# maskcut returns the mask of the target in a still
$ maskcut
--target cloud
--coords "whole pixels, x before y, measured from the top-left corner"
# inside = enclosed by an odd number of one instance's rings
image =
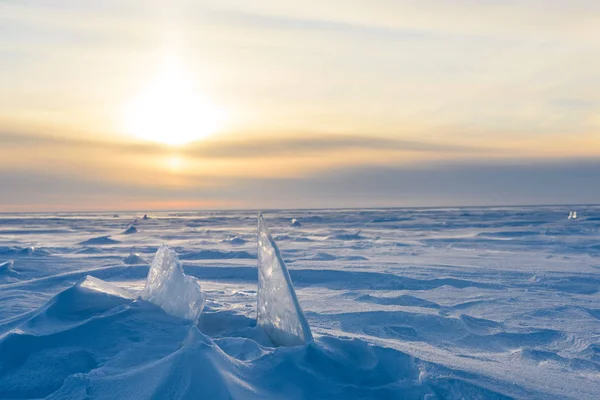
[[[297,178],[226,178],[221,180],[219,186],[209,187],[184,186],[178,187],[140,186],[98,181],[90,177],[76,177],[50,173],[0,172],[0,187],[7,188],[0,200],[0,205],[4,211],[19,210],[35,211],[58,210],[104,210],[125,209],[144,210],[153,209],[246,208],[258,209],[281,208],[431,206],[558,204],[593,204],[600,198],[600,186],[596,184],[600,172],[600,163],[596,160],[566,160],[561,162],[475,163],[437,163],[419,167],[407,167],[395,166],[345,167]]]
[[[334,0],[326,2],[315,0],[307,0],[301,3],[280,2],[273,0],[261,0],[241,5],[235,0],[220,0],[211,2],[213,7],[230,12],[234,18],[239,18],[241,11],[247,13],[246,20],[259,22],[270,18],[272,24],[330,29],[336,26],[341,27],[368,28],[404,31],[408,30],[447,35],[456,35],[518,37],[525,35],[537,37],[566,38],[577,38],[591,42],[600,35],[595,28],[595,20],[591,15],[600,11],[600,7],[597,2],[586,0],[575,0],[568,3],[557,1],[532,1],[526,2],[504,1],[491,1],[485,2],[469,0],[449,2],[442,0],[408,1],[382,0],[362,0],[354,1]],[[507,19],[511,21],[510,28],[506,24]]]
[[[448,153],[475,154],[483,152],[494,152],[498,149],[444,143],[396,139],[374,135],[357,135],[318,133],[311,132],[305,133],[274,135],[247,134],[238,136],[232,135],[217,137],[177,148],[145,142],[127,142],[105,141],[62,136],[36,135],[20,133],[0,132],[0,140],[7,145],[26,146],[55,146],[74,149],[102,149],[121,153],[148,154],[162,154],[174,152],[181,155],[205,159],[234,158],[262,158],[274,156],[322,154],[333,154],[340,151],[354,149],[380,151],[395,151],[426,153]]]
[[[595,165],[557,162],[558,158],[594,157],[600,154],[598,80],[600,31],[596,26],[600,3],[589,0],[559,1],[334,0],[301,2],[218,0],[169,2],[125,1],[89,2],[58,0],[43,5],[33,1],[0,1],[0,23],[3,27],[0,84],[0,173],[14,204],[47,204],[64,199],[80,199],[82,205],[111,194],[125,202],[154,201],[161,205],[170,200],[220,202],[243,200],[244,204],[302,205],[300,198],[313,205],[496,203],[528,201],[559,202],[592,198],[594,186],[584,179]],[[135,143],[117,139],[122,106],[151,80],[154,63],[165,45],[180,55],[199,80],[193,86],[229,113],[231,133],[176,149],[149,143]]]
[[[241,201],[222,197],[218,186],[210,187],[196,185],[192,187],[186,186],[177,186],[149,185],[142,181],[137,184],[125,183],[114,180],[104,180],[94,176],[52,171],[0,171],[0,188],[5,188],[0,203],[1,211],[79,211],[166,209],[186,209],[217,208],[241,206]]]
[[[555,161],[499,163],[438,163],[423,167],[385,167],[343,168],[322,173],[317,176],[294,179],[267,179],[242,182],[231,188],[230,196],[243,195],[250,205],[257,208],[300,207],[435,206],[557,204],[595,204],[600,196],[600,187],[597,183],[597,178],[600,174],[600,163],[596,160],[567,160],[560,162]]]

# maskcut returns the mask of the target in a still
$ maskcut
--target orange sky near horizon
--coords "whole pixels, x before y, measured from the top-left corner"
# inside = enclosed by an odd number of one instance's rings
[[[132,0],[96,3],[55,0],[41,3],[27,0],[0,3],[0,23],[3,33],[0,52],[0,182],[9,192],[0,203],[0,211],[196,208],[258,208],[264,206],[426,205],[543,202],[547,198],[570,202],[593,200],[597,193],[577,181],[595,169],[600,151],[600,29],[593,15],[600,15],[600,5],[586,1],[536,3],[445,1],[305,1],[302,6],[294,2],[217,0],[168,2]],[[459,190],[449,187],[437,192],[426,185],[439,186],[438,177],[455,170],[443,182],[468,183],[474,167],[490,173],[479,180],[499,183],[498,193]],[[398,177],[421,192],[387,192]],[[352,187],[369,187],[369,193],[352,193]],[[526,189],[547,181],[535,194]],[[558,189],[565,181],[574,186],[567,191]]]

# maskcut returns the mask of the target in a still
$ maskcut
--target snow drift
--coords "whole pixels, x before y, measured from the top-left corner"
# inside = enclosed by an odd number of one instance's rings
[[[314,339],[309,346],[276,346],[257,322],[257,255],[250,236],[254,231],[255,212],[240,211],[157,213],[148,228],[128,236],[116,236],[123,244],[78,246],[79,242],[116,230],[112,214],[1,215],[0,263],[15,261],[0,268],[0,399],[242,399],[412,399],[416,400],[501,399],[597,399],[600,392],[600,341],[598,330],[600,315],[600,279],[598,234],[600,206],[579,206],[576,222],[566,220],[570,207],[539,207],[399,210],[302,210],[269,212],[278,227],[275,239],[284,252],[289,271]],[[181,256],[208,249],[221,252],[248,251],[255,259],[237,257],[185,260],[185,273],[200,280],[207,301],[196,325],[138,297],[150,268],[142,263],[123,265],[123,259],[133,248],[143,256],[156,253],[156,238],[172,241]],[[237,247],[221,240],[238,235],[249,240]],[[301,227],[288,226],[292,216],[303,222]],[[203,230],[190,229],[190,223],[201,224]],[[30,253],[32,243],[42,248]],[[132,221],[133,215],[123,215],[123,220]]]
[[[131,224],[123,232],[123,234],[128,235],[137,233],[138,231],[135,225]]]

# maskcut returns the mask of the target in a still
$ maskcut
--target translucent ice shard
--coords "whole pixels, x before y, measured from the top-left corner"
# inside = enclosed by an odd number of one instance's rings
[[[259,273],[258,292],[258,315],[257,322],[265,331],[275,345],[284,346],[300,345],[312,341],[312,335],[307,321],[297,299],[288,270],[261,214],[258,216],[258,269]]]
[[[185,319],[196,321],[202,312],[205,302],[205,298],[201,290],[199,283],[195,278],[185,275],[180,261],[177,257],[176,253],[163,244],[158,250],[151,265],[148,275],[146,285],[141,294],[141,298],[154,304],[160,307],[166,312],[172,315]]]

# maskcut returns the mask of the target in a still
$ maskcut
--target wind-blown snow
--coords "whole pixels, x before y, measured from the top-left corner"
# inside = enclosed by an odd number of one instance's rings
[[[204,308],[205,298],[201,290],[199,282],[194,278],[184,274],[182,266],[175,252],[170,249],[166,245],[162,245],[158,250],[151,265],[148,275],[146,285],[141,293],[140,297],[160,307],[166,312],[180,318],[196,321]]]
[[[277,246],[270,233],[262,214],[258,216],[258,270],[259,274],[258,285],[258,303],[257,308],[258,312],[257,323],[261,326],[276,345],[288,346],[308,343],[313,340],[310,328],[298,301],[289,273]]]
[[[278,245],[313,336],[311,346],[276,346],[257,322],[258,275],[255,212],[240,211],[152,213],[152,220],[142,221],[142,213],[114,213],[0,214],[0,304],[0,399],[317,399],[474,399],[597,400],[600,389],[600,206],[548,206],[536,207],[357,210],[313,210],[269,211],[269,228]],[[133,252],[150,261],[163,241],[179,254],[185,273],[200,282],[207,301],[197,323],[166,313],[163,309],[139,298],[150,269],[147,263],[124,264],[124,258]],[[78,245],[83,241],[109,234],[119,242]],[[122,235],[125,221],[132,222],[138,215],[138,234]],[[576,209],[579,218],[567,220],[568,212]],[[240,237],[247,242],[234,245],[228,239]],[[292,217],[302,222],[301,227],[290,227]]]

